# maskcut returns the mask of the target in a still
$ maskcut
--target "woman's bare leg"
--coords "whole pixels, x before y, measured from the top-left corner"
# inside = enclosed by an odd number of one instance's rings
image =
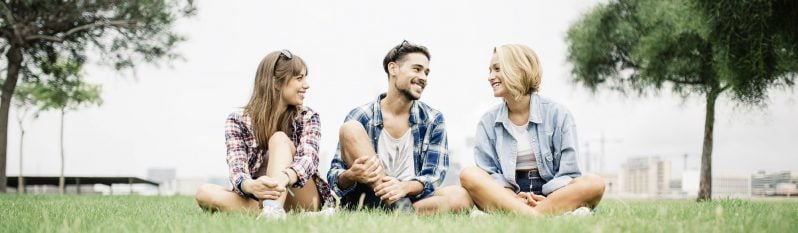
[[[289,167],[293,160],[296,150],[290,138],[284,133],[278,131],[269,138],[268,145],[268,161],[266,165],[266,176],[276,179],[282,179],[285,175],[282,171]],[[276,200],[280,203],[284,205],[286,198],[287,192],[285,192]]]
[[[484,210],[489,211],[503,210],[526,215],[557,214],[573,210],[583,206],[594,208],[600,201],[603,195],[604,189],[604,182],[602,178],[594,175],[585,175],[575,178],[567,185],[553,192],[540,202],[534,208],[527,205],[520,199],[516,198],[516,194],[500,185],[489,175],[482,169],[475,167],[470,167],[463,170],[460,177],[462,185],[469,193],[476,204]]]
[[[257,201],[244,197],[224,187],[213,184],[203,184],[197,189],[196,200],[199,206],[205,210],[215,212],[215,211],[230,212],[244,212],[254,214],[258,213],[260,206]]]
[[[587,174],[573,179],[569,184],[553,192],[546,197],[544,201],[538,203],[538,205],[534,208],[539,212],[545,214],[557,214],[573,210],[580,207],[585,207],[594,208],[600,201],[603,195],[605,186],[604,180],[600,177],[595,175]]]
[[[440,188],[431,196],[413,203],[413,206],[417,214],[422,215],[451,212],[461,212],[470,209],[473,203],[467,191],[462,187],[458,185],[453,185]]]
[[[481,209],[488,212],[507,211],[518,214],[534,216],[540,215],[540,213],[519,199],[515,193],[496,182],[493,179],[487,172],[477,167],[469,167],[463,169],[460,174],[461,185],[466,189],[477,206]]]
[[[285,207],[284,207],[286,211],[294,210],[311,211],[316,211],[320,210],[322,201],[320,199],[320,195],[318,189],[317,191],[316,182],[312,178],[307,180],[306,184],[301,188],[289,188],[296,196],[288,196],[285,203]]]

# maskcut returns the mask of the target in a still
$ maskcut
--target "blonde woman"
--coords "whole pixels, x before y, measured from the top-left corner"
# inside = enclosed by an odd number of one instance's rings
[[[282,219],[286,217],[285,210],[317,211],[323,206],[332,206],[333,201],[328,184],[318,175],[320,128],[319,114],[303,105],[305,94],[309,88],[307,81],[307,66],[303,60],[287,50],[270,52],[261,61],[256,73],[253,92],[248,104],[244,108],[231,113],[227,119],[225,134],[227,151],[227,159],[232,190],[217,185],[205,184],[198,189],[196,196],[199,206],[209,211],[242,211],[256,213],[260,209],[262,217],[269,219]]]
[[[504,99],[502,103],[485,113],[477,126],[474,155],[477,167],[465,168],[460,175],[461,183],[479,208],[488,212],[503,211],[532,216],[561,213],[581,208],[576,213],[587,213],[598,204],[602,197],[604,189],[604,181],[595,175],[582,175],[577,165],[577,137],[574,119],[568,109],[561,105],[538,95],[541,73],[538,58],[534,51],[527,46],[511,44],[500,46],[494,49],[489,68],[490,72],[488,80],[494,96]]]

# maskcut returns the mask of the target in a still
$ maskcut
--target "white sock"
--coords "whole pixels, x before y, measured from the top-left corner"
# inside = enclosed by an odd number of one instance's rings
[[[283,207],[281,203],[279,201],[275,200],[264,200],[263,203],[263,207],[268,207],[266,206],[277,208],[281,208]]]

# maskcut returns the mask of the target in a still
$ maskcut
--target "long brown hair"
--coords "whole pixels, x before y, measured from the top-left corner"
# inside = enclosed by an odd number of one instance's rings
[[[279,131],[286,133],[290,137],[293,133],[293,121],[296,116],[298,111],[301,106],[288,106],[281,115],[277,115],[278,109],[278,105],[282,97],[282,90],[286,83],[293,77],[300,75],[302,71],[306,71],[307,67],[305,63],[300,57],[293,55],[289,58],[281,54],[280,50],[267,54],[260,63],[256,73],[252,95],[248,103],[245,108],[246,113],[250,116],[255,139],[260,146],[264,149],[268,149],[268,141],[271,135]]]

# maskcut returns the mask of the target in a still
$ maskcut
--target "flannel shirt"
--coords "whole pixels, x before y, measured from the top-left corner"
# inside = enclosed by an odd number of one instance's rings
[[[415,177],[410,178],[423,184],[423,191],[417,195],[409,197],[412,202],[431,196],[443,180],[449,165],[448,156],[448,145],[444,119],[441,113],[420,101],[413,101],[410,114],[409,121],[414,143],[413,153]],[[373,148],[377,148],[377,143],[383,127],[383,123],[381,111],[380,102],[387,95],[383,93],[373,102],[361,106],[350,111],[344,122],[355,120],[362,124],[373,144]],[[339,141],[337,150],[328,173],[327,178],[334,193],[341,198],[350,193],[358,185],[363,185],[357,183],[344,190],[338,188],[338,179],[341,173],[348,169],[348,165],[343,160],[341,156],[341,147]]]
[[[252,179],[264,162],[265,151],[256,140],[252,128],[251,119],[243,108],[230,114],[227,119],[225,133],[227,153],[226,159],[229,167],[230,181],[233,187],[233,191],[243,196],[253,198],[250,194],[245,193],[240,189],[244,180]],[[313,179],[322,200],[322,204],[332,208],[334,201],[328,184],[318,174],[319,157],[318,156],[321,133],[319,114],[307,107],[303,107],[299,112],[297,119],[293,122],[294,132],[290,137],[296,148],[294,159],[289,168],[296,172],[298,179],[291,187],[300,188],[304,186],[309,179]]]

